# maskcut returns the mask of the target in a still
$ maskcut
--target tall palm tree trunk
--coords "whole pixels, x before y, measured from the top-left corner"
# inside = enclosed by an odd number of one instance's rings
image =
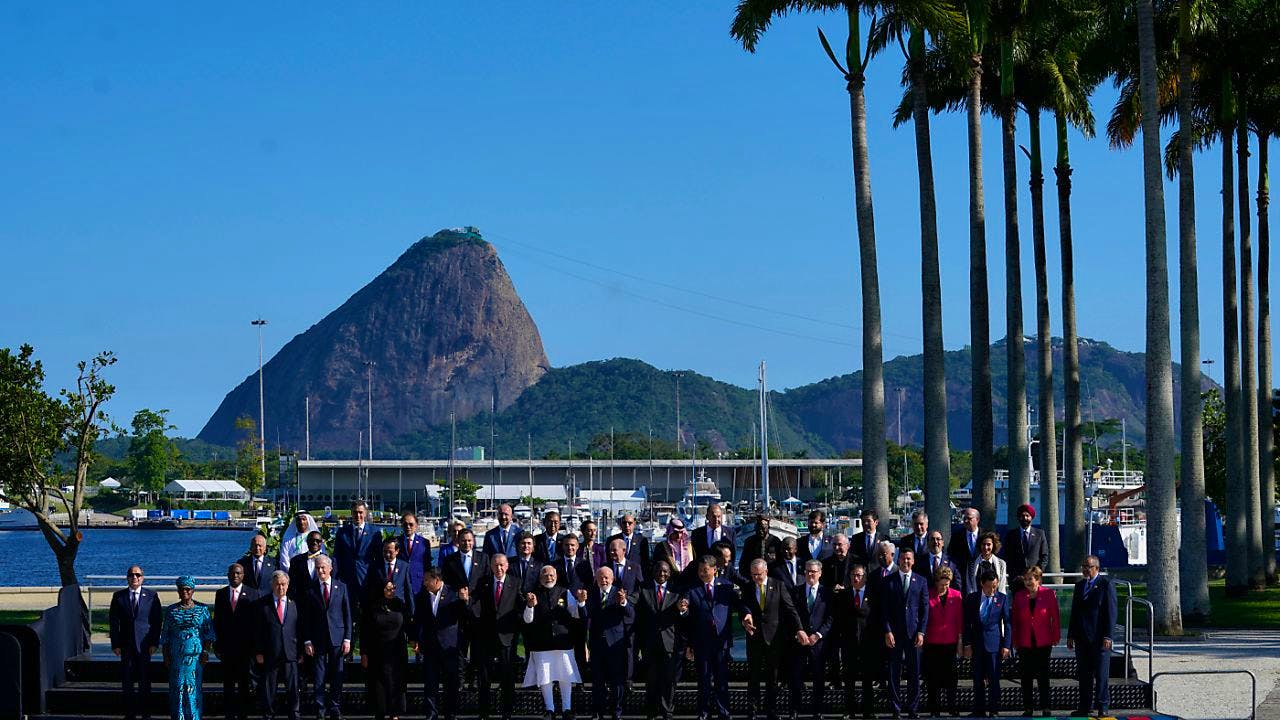
[[[1048,567],[1042,569],[1051,572],[1060,572],[1056,442],[1057,438],[1055,422],[1052,347],[1044,221],[1044,182],[1041,140],[1041,121],[1040,110],[1028,110],[1028,127],[1030,135],[1030,188],[1033,229],[1033,248],[1036,290],[1037,334],[1037,358],[1040,452],[1040,524],[1048,546]]]
[[[1249,585],[1247,515],[1249,504],[1247,487],[1243,480],[1242,464],[1239,335],[1235,255],[1233,120],[1230,109],[1233,97],[1230,80],[1223,78],[1224,115],[1221,128],[1222,154],[1222,224],[1224,379],[1227,508],[1224,544],[1226,557],[1226,592],[1232,596],[1247,594]]]
[[[877,257],[867,136],[865,96],[865,78],[861,65],[861,36],[859,10],[851,6],[848,10],[849,37],[846,53],[850,73],[847,88],[850,98],[855,195],[855,211],[859,240],[862,310],[862,351],[863,359],[862,434],[864,507],[874,508],[883,518],[890,514],[890,506],[885,436],[883,361],[880,299],[878,279]]]
[[[1074,263],[1070,199],[1072,170],[1068,150],[1066,117],[1059,111],[1055,116],[1057,144],[1057,163],[1055,169],[1057,180],[1062,287],[1064,414],[1064,444],[1063,451],[1065,490],[1064,534],[1061,540],[1061,561],[1065,567],[1074,568],[1084,558],[1085,537],[1083,469],[1080,399],[1080,372],[1074,287]]]
[[[1163,561],[1147,563],[1147,583],[1149,598],[1152,604],[1156,632],[1180,636],[1182,629],[1177,565],[1178,547],[1175,495],[1172,380],[1166,235],[1161,167],[1162,154],[1160,138],[1153,0],[1137,0],[1142,117],[1147,295],[1146,328],[1146,426],[1148,451],[1146,481],[1149,556]]]
[[[993,465],[993,410],[990,341],[990,319],[987,268],[986,236],[981,115],[982,55],[974,54],[970,60],[969,92],[966,101],[968,144],[970,241],[970,316],[972,367],[971,375],[972,496],[983,521],[990,527],[995,524],[996,506]]]
[[[1261,499],[1261,531],[1265,549],[1269,548],[1268,539],[1275,537],[1275,456],[1272,405],[1272,361],[1269,292],[1269,173],[1268,171],[1270,133],[1259,132],[1257,209],[1258,221],[1258,291],[1259,445],[1259,480]],[[1274,552],[1264,552],[1267,585],[1274,585],[1277,581],[1276,557]]]
[[[1180,468],[1181,544],[1179,559],[1180,599],[1183,617],[1201,623],[1210,613],[1211,607],[1208,595],[1204,503],[1205,499],[1198,296],[1198,274],[1196,248],[1192,115],[1193,99],[1192,64],[1189,49],[1191,24],[1189,3],[1180,3],[1179,96],[1178,102],[1179,136],[1179,227],[1181,376],[1180,389],[1181,411],[1181,464]]]
[[[1253,302],[1253,280],[1248,161],[1249,149],[1247,86],[1243,81],[1238,85],[1237,168],[1239,215],[1240,310],[1241,416],[1242,475],[1248,491],[1247,527],[1249,584],[1252,589],[1265,587],[1265,563],[1261,530],[1261,497],[1259,485],[1259,467],[1258,374],[1254,350],[1255,322]]]
[[[926,417],[924,443],[926,511],[933,521],[933,527],[948,538],[951,526],[949,453],[941,294],[937,219],[924,65],[925,41],[923,29],[913,28],[909,40],[913,110],[919,182],[921,233],[922,319],[924,343],[924,408]]]
[[[1002,146],[1005,220],[1007,405],[1006,418],[1008,437],[1009,481],[1007,500],[1008,516],[1005,521],[1011,523],[1014,509],[1030,501],[1030,469],[1027,454],[1027,406],[1025,373],[1026,365],[1022,304],[1020,250],[1017,205],[1016,140],[1016,108],[1014,97],[1012,38],[1001,41]]]

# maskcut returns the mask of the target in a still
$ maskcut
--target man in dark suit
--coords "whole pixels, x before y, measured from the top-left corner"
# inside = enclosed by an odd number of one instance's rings
[[[929,552],[929,516],[922,510],[917,510],[912,513],[912,531],[900,537],[897,542],[898,547],[902,549],[911,549],[918,563]]]
[[[365,593],[370,594],[374,592],[373,588],[382,588],[389,582],[395,586],[396,597],[400,598],[410,616],[414,611],[413,603],[416,590],[410,585],[409,565],[398,557],[399,541],[393,538],[387,538],[381,544],[381,561],[371,566],[368,572]]]
[[[1000,706],[1000,676],[1001,662],[1009,657],[1012,637],[1011,620],[1011,603],[1006,595],[997,591],[997,577],[994,571],[984,568],[977,577],[980,590],[965,597],[963,604],[963,631],[964,655],[971,658],[974,687],[974,715],[992,717],[998,713]]]
[[[484,554],[474,549],[474,535],[470,529],[463,529],[459,534],[457,540],[458,550],[445,558],[441,564],[441,573],[444,583],[451,589],[456,591],[462,587],[468,587],[474,593],[481,581],[488,571],[488,560]]]
[[[879,613],[880,601],[867,585],[867,570],[862,564],[853,564],[850,569],[847,583],[842,591],[836,593],[836,602],[839,609],[834,627],[839,640],[844,682],[846,716],[853,717],[856,711],[856,680],[862,678],[862,717],[870,718],[874,707],[873,683],[882,676],[884,651],[883,628]],[[834,658],[836,653],[828,652],[828,660]]]
[[[464,618],[470,614],[470,590],[465,584],[454,590],[445,585],[438,569],[429,568],[424,571],[423,585],[415,599],[415,620],[411,635],[413,645],[423,669],[425,720],[437,720],[442,711],[445,720],[454,720],[457,712],[457,700],[461,684],[461,655],[465,648],[463,630]]]
[[[795,538],[785,538],[780,542],[778,558],[770,566],[771,575],[781,581],[784,587],[789,592],[805,582],[805,562],[798,557],[798,544]]]
[[[1011,593],[1022,587],[1021,577],[1029,567],[1037,566],[1044,570],[1048,565],[1048,546],[1042,529],[1032,526],[1035,510],[1029,503],[1018,507],[1018,527],[1007,531],[1003,540],[1000,556],[1006,561],[1007,573]]]
[[[884,621],[885,645],[889,653],[889,686],[891,705],[896,718],[905,710],[913,718],[917,717],[920,685],[920,656],[928,621],[928,590],[923,578],[913,572],[914,554],[912,550],[901,550],[898,555],[898,571],[890,574],[880,590],[881,612]],[[901,697],[899,685],[904,669],[907,676],[908,691],[905,700]]]
[[[382,552],[381,532],[367,523],[367,505],[360,499],[352,504],[351,519],[340,528],[335,539],[333,558],[335,574],[339,580],[349,588],[356,589],[351,595],[351,609],[354,617],[360,617],[362,590],[367,587],[367,578],[370,567],[378,563]]]
[[[257,608],[258,621],[254,641],[256,662],[262,667],[261,700],[264,716],[271,720],[279,713],[287,713],[290,720],[298,720],[300,708],[297,668],[299,658],[302,654],[302,621],[298,605],[287,597],[289,581],[287,573],[278,570],[271,576],[271,594],[260,599]],[[279,683],[284,685],[285,696],[282,700],[277,697]]]
[[[1074,650],[1077,659],[1080,687],[1080,706],[1076,714],[1086,715],[1095,709],[1100,716],[1107,716],[1109,709],[1109,687],[1108,680],[1112,647],[1112,635],[1117,616],[1117,605],[1115,588],[1109,578],[1100,574],[1100,559],[1091,555],[1084,560],[1081,566],[1084,577],[1075,583],[1067,639],[1068,648]]]
[[[627,590],[616,583],[612,570],[607,565],[596,571],[594,586],[588,590],[579,590],[579,614],[587,620],[593,684],[592,692],[595,717],[605,720],[621,720],[624,698],[630,666],[635,607]]]
[[[606,546],[614,540],[619,539],[623,540],[626,559],[640,569],[645,577],[650,571],[651,553],[648,539],[636,532],[636,520],[634,514],[625,511],[618,519],[617,523],[620,531],[611,536],[606,543]],[[611,554],[609,559],[613,559]]]
[[[869,568],[873,566],[876,553],[876,543],[887,539],[886,535],[878,529],[878,513],[873,509],[868,508],[863,510],[860,517],[862,530],[851,538],[849,552],[852,556],[855,563],[861,564]]]
[[[785,651],[790,648],[792,637],[799,629],[800,621],[790,595],[776,579],[771,581],[768,576],[767,562],[762,558],[757,558],[750,566],[750,582],[743,596],[744,614],[743,626],[747,634],[747,649],[749,672],[748,695],[751,708],[749,718],[756,718],[756,709],[761,707],[760,684],[765,684],[764,711],[768,720],[775,720],[776,695],[778,684],[778,668]]]
[[[350,654],[354,623],[350,608],[348,588],[332,576],[332,561],[325,555],[316,560],[317,580],[315,586],[309,589],[306,596],[307,620],[304,648],[307,657],[314,658],[314,686],[317,717],[322,720],[327,716],[341,718],[340,702],[343,683],[343,658]]]
[[[214,600],[213,621],[215,635],[214,650],[222,669],[224,715],[228,718],[246,720],[252,702],[250,684],[250,669],[253,659],[252,637],[256,629],[257,618],[254,614],[259,593],[244,584],[244,567],[238,563],[232,563],[227,570],[228,585],[216,591]]]
[[[473,644],[472,659],[478,663],[477,688],[480,694],[480,717],[488,717],[492,695],[489,689],[492,676],[496,674],[500,692],[498,705],[503,719],[509,718],[514,702],[514,664],[516,660],[515,643],[522,620],[524,597],[519,582],[508,574],[509,560],[505,555],[496,555],[491,559],[490,572],[481,582],[471,602],[473,615],[477,621],[472,628],[476,633]]]
[[[711,547],[718,542],[727,542],[731,548],[735,547],[735,535],[732,529],[724,526],[724,510],[718,503],[710,503],[705,514],[706,522],[704,526],[694,529],[690,537],[695,556],[700,558],[709,553]]]
[[[519,581],[519,585],[522,593],[531,592],[538,587],[541,568],[545,564],[534,556],[535,542],[534,536],[527,532],[522,532],[518,538],[516,546],[517,552],[509,558],[509,574]]]
[[[665,561],[657,560],[652,564],[653,579],[641,589],[636,599],[637,613],[636,623],[642,656],[646,670],[646,712],[650,718],[660,717],[664,720],[671,720],[674,712],[675,689],[679,681],[684,659],[684,639],[680,630],[679,597],[673,588],[671,566]]]
[[[109,634],[112,651],[120,659],[124,715],[129,720],[138,717],[148,718],[151,687],[149,667],[151,657],[157,650],[162,621],[162,611],[156,592],[143,587],[144,577],[142,567],[135,565],[128,568],[126,575],[127,587],[113,593],[109,611]]]
[[[535,537],[534,555],[541,563],[557,565],[557,579],[562,573],[563,563],[555,564],[561,557],[560,539],[561,519],[559,512],[555,510],[549,510],[544,513],[543,524],[543,532]]]
[[[850,554],[850,543],[846,535],[837,533],[832,539],[832,554],[822,561],[823,567],[822,584],[834,590],[838,588],[848,576],[849,568],[856,562]]]
[[[768,564],[777,559],[779,552],[779,540],[770,534],[770,530],[772,518],[766,513],[762,513],[757,517],[756,532],[744,540],[744,544],[738,563],[739,572],[744,576],[749,575],[750,566],[755,559],[764,559]]]
[[[644,579],[644,573],[639,564],[628,559],[625,548],[625,542],[623,538],[615,536],[607,543],[608,560],[605,566],[612,570],[611,583],[617,585],[633,595]]]
[[[266,537],[260,534],[255,534],[251,540],[248,553],[237,561],[244,567],[244,584],[264,595],[270,593],[271,577],[277,568],[275,563],[266,556],[267,543]]]
[[[415,513],[407,512],[401,516],[401,535],[397,539],[398,549],[397,556],[408,565],[408,583],[412,592],[416,593],[421,589],[423,576],[426,569],[432,567],[432,554],[430,541],[417,534],[418,525]]]
[[[482,550],[486,556],[492,558],[499,554],[509,556],[516,554],[516,542],[522,530],[518,525],[514,524],[512,507],[505,503],[499,506],[497,515],[498,525],[486,532],[483,538]]]
[[[576,535],[570,533],[563,536],[560,540],[555,560],[549,563],[557,569],[557,584],[573,592],[580,588],[589,587],[593,571],[590,560],[578,560],[579,541]]]
[[[811,560],[805,564],[804,581],[791,590],[793,603],[799,619],[799,629],[795,637],[790,659],[791,719],[795,720],[799,711],[799,703],[806,680],[812,684],[810,711],[814,720],[819,720],[825,711],[826,641],[831,632],[836,611],[833,590],[821,585],[822,563],[818,560]]]
[[[288,572],[290,579],[289,593],[292,600],[300,601],[316,583],[316,561],[323,553],[324,548],[321,534],[317,531],[311,531],[306,536],[307,552],[297,554],[290,558]]]
[[[963,511],[960,531],[953,534],[947,548],[946,553],[956,567],[966,571],[973,559],[979,555],[978,539],[980,532],[980,513],[976,508],[968,507]]]
[[[949,568],[952,573],[951,587],[960,589],[960,573],[958,568],[946,555],[943,551],[943,540],[941,532],[937,530],[933,530],[928,533],[927,552],[916,557],[914,566],[916,572],[926,579],[927,587],[932,587],[935,574],[943,567]]]
[[[732,641],[732,615],[743,610],[738,588],[729,581],[716,576],[716,559],[710,556],[703,556],[698,562],[697,571],[698,582],[690,588],[678,604],[685,628],[685,633],[693,650],[699,680],[698,699],[698,720],[709,720],[713,712],[719,720],[726,720],[730,717],[728,683],[730,652]]]
[[[833,553],[830,539],[825,537],[826,519],[825,511],[817,509],[809,512],[808,523],[808,534],[797,540],[797,555],[803,563],[811,559],[823,561]]]

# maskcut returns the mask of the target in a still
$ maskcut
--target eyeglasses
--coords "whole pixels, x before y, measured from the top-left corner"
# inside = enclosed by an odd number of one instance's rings
[[[129,572],[131,573],[127,573],[127,577],[143,577],[143,573],[139,573]]]
[[[307,540],[307,544],[310,545],[315,544],[319,544],[321,543],[321,539],[317,538],[312,538]]]

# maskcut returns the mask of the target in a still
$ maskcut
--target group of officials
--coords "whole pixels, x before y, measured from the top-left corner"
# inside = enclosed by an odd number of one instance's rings
[[[427,720],[456,718],[459,691],[469,677],[476,683],[480,716],[509,718],[514,703],[516,648],[522,640],[527,662],[523,685],[540,687],[548,720],[557,713],[555,685],[562,719],[573,720],[571,689],[589,666],[594,720],[620,719],[627,690],[643,685],[648,717],[670,720],[684,663],[695,662],[698,720],[730,718],[728,680],[736,617],[745,631],[750,718],[776,719],[779,687],[789,687],[788,715],[871,717],[878,696],[886,699],[894,717],[919,715],[923,679],[928,713],[955,715],[956,656],[970,657],[976,698],[973,716],[994,716],[1000,705],[1001,661],[1017,653],[1024,712],[1049,714],[1048,657],[1061,636],[1057,596],[1039,583],[1048,552],[1030,505],[1017,509],[1019,523],[1002,537],[981,529],[977,510],[965,509],[962,526],[947,545],[922,511],[912,515],[912,532],[892,541],[879,528],[875,511],[863,511],[861,533],[827,535],[824,512],[811,512],[806,535],[781,541],[770,535],[768,515],[759,517],[756,533],[738,545],[719,505],[708,507],[705,524],[689,533],[677,517],[652,549],[629,513],[618,517],[618,532],[602,540],[594,521],[564,533],[557,512],[545,513],[542,533],[535,536],[515,525],[509,505],[500,506],[497,525],[480,539],[457,521],[435,559],[428,541],[417,535],[415,515],[403,514],[401,535],[385,538],[367,522],[367,506],[357,501],[327,556],[319,532],[307,534],[307,551],[291,557],[287,573],[266,557],[266,539],[256,535],[247,554],[232,565],[213,605],[214,651],[222,661],[226,716],[243,718],[254,705],[253,686],[264,716],[300,716],[300,682],[313,683],[317,717],[340,717],[344,659],[358,642],[371,705],[380,718],[404,713],[408,646],[418,658]],[[1081,714],[1107,714],[1111,632],[1116,618],[1115,589],[1090,555],[1074,588],[1067,641],[1079,661]],[[135,629],[119,640],[128,712],[138,700],[133,685],[147,686],[136,659],[155,650]],[[842,703],[828,705],[826,687],[829,672],[843,688]]]

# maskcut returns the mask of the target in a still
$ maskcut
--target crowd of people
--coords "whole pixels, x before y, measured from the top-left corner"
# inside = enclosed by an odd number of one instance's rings
[[[368,523],[365,503],[356,502],[327,554],[322,534],[298,521],[299,539],[274,563],[267,555],[266,537],[254,536],[247,554],[230,565],[211,608],[193,600],[193,578],[178,579],[179,602],[164,610],[137,565],[127,570],[127,587],[112,596],[111,647],[121,660],[126,715],[145,715],[149,660],[159,649],[167,666],[171,717],[199,720],[203,668],[211,650],[221,662],[226,718],[300,716],[300,685],[312,684],[316,717],[341,717],[344,660],[357,654],[364,673],[368,705],[379,719],[405,714],[408,673],[420,673],[427,720],[457,717],[459,692],[469,677],[476,683],[479,717],[511,717],[517,683],[541,691],[547,719],[573,720],[572,689],[590,669],[592,719],[618,720],[631,687],[643,688],[647,716],[669,720],[675,713],[675,691],[688,660],[696,667],[698,719],[730,718],[728,684],[736,617],[745,633],[750,717],[779,718],[779,690],[789,690],[785,715],[872,717],[878,696],[886,699],[894,717],[917,717],[922,705],[931,716],[956,715],[957,655],[971,659],[975,716],[994,716],[1000,707],[1002,659],[1017,656],[1024,714],[1049,713],[1049,655],[1062,638],[1057,595],[1041,583],[1048,550],[1030,505],[1017,509],[1018,524],[1001,537],[982,527],[978,511],[968,507],[948,544],[923,511],[912,515],[912,532],[891,541],[880,528],[875,511],[863,511],[861,533],[828,535],[823,510],[811,512],[805,536],[780,540],[770,535],[768,515],[759,517],[756,533],[738,545],[719,505],[708,507],[705,524],[691,532],[675,517],[652,549],[629,513],[617,518],[618,532],[603,539],[594,521],[566,532],[556,511],[545,513],[542,533],[534,536],[514,523],[510,506],[500,506],[497,525],[479,539],[458,521],[437,553],[418,533],[415,514],[403,514],[400,534],[388,538]],[[1111,633],[1116,620],[1116,590],[1090,555],[1072,592],[1067,642],[1079,662],[1080,713],[1107,715]],[[828,702],[828,677],[838,678],[844,697]],[[517,648],[522,642],[526,661],[524,678],[516,678]]]

